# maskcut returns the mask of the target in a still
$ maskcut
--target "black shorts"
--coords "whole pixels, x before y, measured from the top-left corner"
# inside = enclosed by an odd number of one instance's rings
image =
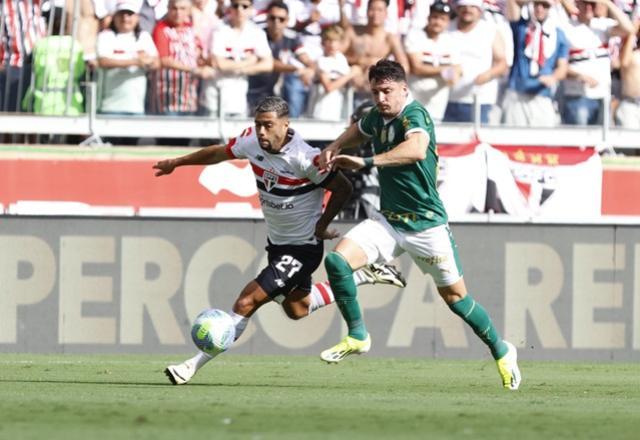
[[[264,268],[256,278],[256,281],[268,295],[271,299],[280,300],[279,295],[285,296],[295,289],[299,289],[307,292],[311,291],[312,275],[322,261],[324,248],[322,242],[317,244],[301,245],[277,245],[269,244],[266,248],[268,255],[268,266]]]

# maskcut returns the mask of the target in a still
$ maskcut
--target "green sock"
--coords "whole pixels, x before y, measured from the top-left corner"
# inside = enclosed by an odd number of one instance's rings
[[[469,295],[467,295],[461,300],[449,305],[450,309],[464,320],[490,349],[494,359],[500,359],[507,353],[508,348],[500,336],[486,310]]]
[[[348,335],[359,340],[365,340],[368,333],[363,320],[361,310],[357,298],[357,288],[353,278],[353,271],[345,259],[339,254],[335,252],[330,252],[325,259],[325,266],[330,284],[338,307],[348,326]]]

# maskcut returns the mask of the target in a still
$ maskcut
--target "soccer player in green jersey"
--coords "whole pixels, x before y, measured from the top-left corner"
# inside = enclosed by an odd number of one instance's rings
[[[467,293],[455,242],[448,226],[448,217],[437,191],[436,182],[438,159],[433,122],[426,109],[409,95],[405,72],[399,63],[388,60],[381,60],[369,69],[369,79],[375,107],[358,122],[352,125],[321,153],[320,166],[325,169],[336,168],[356,170],[378,167],[381,192],[380,212],[351,229],[332,251],[325,258],[325,266],[338,306],[348,326],[348,334],[340,343],[320,353],[325,362],[336,363],[349,355],[369,352],[371,339],[365,325],[357,298],[357,291],[352,275],[353,271],[370,263],[391,260],[406,251],[422,271],[432,276],[440,294],[451,310],[465,321],[488,347],[497,364],[504,388],[517,390],[521,381],[515,346],[501,338],[486,310]],[[366,158],[340,154],[341,150],[360,145],[367,140],[373,141],[374,156]]]

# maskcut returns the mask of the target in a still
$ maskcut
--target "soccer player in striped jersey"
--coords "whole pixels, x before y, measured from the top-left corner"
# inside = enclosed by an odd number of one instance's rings
[[[241,135],[230,140],[227,145],[213,145],[181,157],[161,161],[155,164],[156,176],[171,174],[176,167],[191,165],[210,165],[233,159],[248,159],[252,167],[268,232],[267,243],[268,263],[258,276],[244,287],[229,313],[235,323],[237,340],[243,332],[249,319],[258,308],[271,301],[279,302],[288,316],[293,319],[303,318],[319,308],[335,302],[329,283],[312,284],[312,275],[323,259],[323,240],[337,238],[338,232],[327,228],[352,193],[351,184],[341,172],[323,172],[318,167],[320,150],[307,144],[300,135],[289,127],[289,111],[287,102],[278,97],[267,97],[259,103],[256,109],[255,126],[245,129]],[[355,284],[374,283],[392,284],[403,288],[406,283],[392,266],[375,265],[353,274]],[[200,351],[193,357],[180,364],[168,366],[165,372],[173,384],[186,384],[199,369],[214,357]],[[323,212],[322,207],[325,188],[332,192]]]

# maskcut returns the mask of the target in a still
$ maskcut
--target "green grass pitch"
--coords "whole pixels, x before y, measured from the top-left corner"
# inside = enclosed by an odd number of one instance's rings
[[[326,365],[313,356],[251,356],[223,355],[206,366],[187,386],[171,386],[162,371],[167,363],[181,360],[181,356],[49,355],[0,354],[0,439],[253,439],[461,439],[607,439],[640,438],[640,375],[638,365],[615,363],[521,362],[524,382],[519,392],[502,391],[494,363],[488,360],[464,361],[360,357],[350,358],[339,365]]]

